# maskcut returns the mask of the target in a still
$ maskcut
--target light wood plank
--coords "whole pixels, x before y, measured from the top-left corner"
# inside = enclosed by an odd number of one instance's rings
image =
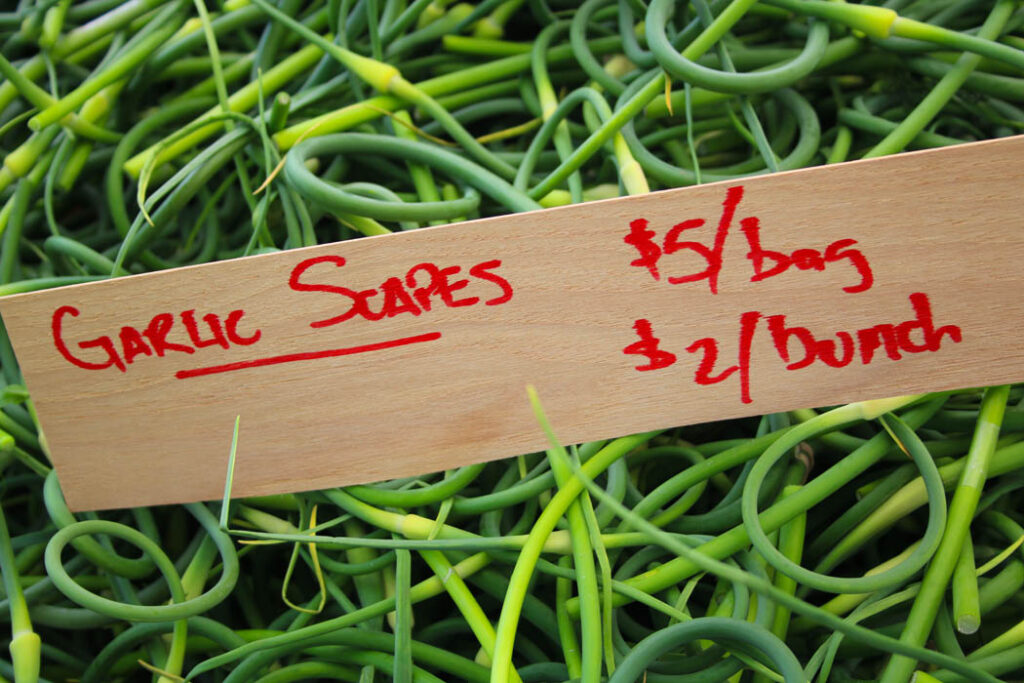
[[[554,427],[566,443],[720,419],[887,396],[1024,380],[1024,349],[1017,326],[1024,320],[1024,226],[1019,203],[1024,177],[1024,136],[439,227],[3,298],[0,305],[71,508],[81,510],[215,499],[221,495],[234,418],[242,416],[234,493],[243,496],[305,490],[421,474],[541,449],[546,443],[528,408],[525,386],[535,384]],[[694,248],[680,247],[657,260],[659,279],[633,262],[642,252],[624,240],[636,220],[646,220],[656,250],[671,252],[665,235],[684,221],[704,219],[704,226],[677,229],[674,242],[693,241],[712,249],[729,198],[736,208],[725,238],[715,295],[708,279],[672,285],[670,278],[699,273],[709,262]],[[288,282],[361,291],[380,287],[393,278],[392,316],[370,321],[359,315],[321,328],[310,324],[349,313],[354,298],[335,291],[298,291]],[[823,271],[796,268],[754,283],[748,233],[756,217],[763,249],[804,257],[805,266],[832,250]],[[647,357],[623,353],[646,329],[645,320],[673,364],[642,372]],[[717,384],[696,382],[713,339],[721,354],[707,376],[712,379],[736,363],[743,346],[750,359]],[[196,349],[184,323],[192,310],[203,340],[217,339],[203,316],[217,315],[224,342]],[[789,331],[788,365],[807,357],[798,326],[821,343],[807,367],[788,368],[777,344]],[[448,281],[465,286],[445,294],[425,288],[430,268],[455,268]],[[831,344],[842,361],[842,331],[852,348],[849,364],[834,368],[822,361]],[[58,351],[53,329],[56,316],[69,355],[104,369],[79,368]],[[154,348],[162,319],[172,321],[162,349]],[[369,299],[369,311],[381,311],[383,294]]]

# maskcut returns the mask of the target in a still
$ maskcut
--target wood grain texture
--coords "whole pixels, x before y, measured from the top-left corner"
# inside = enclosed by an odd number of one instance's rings
[[[234,418],[242,416],[234,494],[244,496],[313,489],[415,475],[541,449],[546,443],[528,408],[525,386],[533,383],[561,440],[570,443],[699,422],[887,396],[1024,380],[1024,349],[1017,326],[1024,320],[1024,228],[1019,199],[1024,185],[1024,136],[420,230],[3,298],[0,307],[70,506],[79,510],[218,499],[222,490]],[[756,217],[763,248],[787,254],[810,247],[823,257],[834,242],[833,260],[817,271],[809,251],[796,254],[806,266],[755,282],[748,231]],[[357,314],[333,325],[310,326],[350,311],[353,297],[334,291],[298,291],[292,284],[379,290],[390,279],[392,316],[370,321]],[[661,369],[640,371],[647,358],[623,351],[639,340],[637,320],[644,320],[676,362]],[[712,249],[717,235],[724,238],[717,294],[710,294],[708,279],[671,285],[669,278],[701,272],[709,262],[695,247],[671,246],[689,240]],[[624,239],[637,219],[646,220],[660,255],[657,281],[648,268],[630,264],[642,254]],[[87,364],[111,362],[102,346],[78,344],[108,337],[124,370],[78,368],[54,344],[53,315],[63,307],[60,330],[69,354]],[[417,264],[461,268],[447,279],[467,284],[445,296],[426,285],[430,270]],[[201,340],[226,341],[196,349],[181,314],[193,310]],[[869,289],[850,294],[864,280],[849,251],[861,253],[874,279]],[[705,374],[719,383],[697,383],[712,339],[721,355]],[[159,313],[173,318],[162,349],[154,348]],[[920,296],[926,297],[935,326],[930,338],[921,326]],[[743,189],[726,233],[720,229],[725,203]],[[845,341],[853,344],[848,364],[833,368],[821,358],[843,359]],[[385,304],[383,292],[369,299],[370,317]],[[819,345],[806,348],[796,327],[806,328]],[[700,227],[685,223],[666,244],[665,233],[694,218],[706,220]],[[741,376],[748,376],[749,403],[742,400]],[[818,353],[806,367],[788,368],[808,355]],[[749,362],[737,363],[742,345],[749,347]],[[203,320],[216,313],[219,329]],[[744,338],[740,321],[753,322]]]

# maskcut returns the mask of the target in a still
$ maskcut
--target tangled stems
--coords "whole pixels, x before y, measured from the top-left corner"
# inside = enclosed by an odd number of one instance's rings
[[[1009,393],[1009,385],[987,389],[980,408],[978,422],[964,468],[950,504],[949,522],[937,551],[922,581],[922,588],[914,602],[901,635],[901,642],[917,645],[922,644],[928,636],[960,553],[983,488],[1000,429]],[[913,657],[892,657],[881,677],[882,683],[899,683],[909,679],[915,665]]]
[[[265,94],[272,94],[282,87],[289,81],[312,65],[323,54],[316,45],[310,45],[294,53],[264,74],[259,84],[254,82],[240,89],[230,96],[227,101],[230,111],[238,113],[245,111],[252,107],[257,100],[260,90]],[[199,125],[187,135],[180,137],[174,144],[164,145],[156,144],[136,154],[125,162],[124,171],[137,178],[145,165],[151,162],[154,169],[175,158],[180,154],[222,130],[223,126],[216,122],[216,117],[224,112],[220,106],[214,106],[196,120],[206,125]]]
[[[928,95],[898,126],[866,154],[865,158],[877,157],[904,149],[909,142],[934,119],[945,103],[953,97],[980,62],[980,56],[972,54],[965,54],[960,56],[954,66],[935,86]],[[1013,0],[999,0],[993,7],[986,21],[979,32],[979,37],[991,41],[999,35],[1017,5]]]
[[[752,544],[773,567],[804,585],[835,593],[865,593],[900,585],[919,571],[933,555],[941,540],[946,521],[944,486],[931,455],[921,441],[904,422],[893,416],[879,415],[897,443],[911,455],[922,474],[929,497],[929,516],[925,534],[917,548],[904,562],[881,573],[859,578],[835,578],[804,569],[784,556],[770,541],[758,521],[757,502],[759,490],[770,468],[783,456],[802,441],[812,438],[821,431],[833,430],[838,425],[851,420],[870,418],[877,409],[874,405],[851,404],[818,416],[792,429],[781,439],[772,444],[755,463],[744,486],[742,503],[743,523]],[[884,409],[900,407],[900,400],[882,405]],[[915,397],[903,401],[914,401]]]
[[[577,477],[566,482],[552,498],[536,521],[517,559],[512,573],[496,631],[497,643],[492,661],[491,678],[492,683],[503,683],[510,680],[512,650],[519,619],[531,577],[546,540],[566,511],[582,490],[583,482]],[[580,467],[590,477],[596,476],[640,444],[650,439],[655,433],[648,433],[615,440],[603,448]]]
[[[663,654],[698,639],[711,640],[733,644],[740,643],[766,656],[787,683],[797,683],[805,680],[801,666],[791,651],[776,637],[762,627],[747,622],[717,617],[705,617],[674,625],[651,635],[636,645],[617,668],[609,683],[633,683],[641,678],[649,664]]]
[[[156,543],[140,532],[127,526],[103,520],[89,520],[69,525],[53,536],[47,546],[46,564],[48,573],[54,583],[65,595],[94,612],[133,621],[166,621],[176,619],[171,644],[166,662],[161,662],[162,668],[175,676],[180,672],[184,655],[187,624],[177,613],[171,618],[162,611],[166,607],[151,607],[126,604],[96,595],[79,585],[64,571],[60,556],[61,551],[68,541],[77,536],[101,532],[130,542],[151,557],[170,587],[172,602],[179,605],[185,602],[184,593],[179,576],[173,564]]]
[[[791,495],[781,499],[758,515],[760,527],[767,533],[772,532],[804,511],[821,502],[888,453],[891,446],[891,437],[883,433],[873,437],[828,470],[822,473]],[[632,577],[625,582],[631,587],[648,592],[658,591],[691,577],[702,568],[687,557],[676,558],[658,567]],[[746,548],[750,542],[745,525],[741,524],[698,546],[696,550],[705,556],[720,560]],[[929,402],[912,408],[903,416],[903,420],[912,427],[920,427],[940,406],[944,399],[940,397]],[[616,595],[616,604],[622,604],[628,600]],[[851,419],[856,411],[852,410],[845,414]],[[895,399],[894,406],[908,399]],[[572,612],[576,605],[571,602],[568,607]],[[866,406],[860,406],[857,411],[864,410]]]
[[[272,17],[320,47],[335,58],[365,82],[381,93],[391,94],[424,110],[442,125],[469,154],[491,171],[507,179],[514,177],[515,169],[489,152],[452,117],[450,113],[428,94],[402,77],[398,69],[382,62],[367,58],[335,45],[276,9],[264,0],[252,0]]]
[[[795,656],[806,680],[875,680],[895,649],[939,680],[979,680],[981,671],[1013,679],[1022,667],[1019,471],[1024,465],[1020,387],[1013,388],[969,532],[952,557],[954,569],[934,618],[914,612],[917,596],[940,592],[912,574],[958,523],[953,508],[942,524],[943,498],[976,460],[969,438],[979,419],[979,391],[937,396],[866,422],[852,407],[679,428],[622,442],[595,443],[419,477],[339,490],[248,499],[223,508],[223,531],[206,529],[182,506],[104,513],[162,548],[180,577],[180,592],[151,555],[105,532],[76,535],[96,515],[72,515],[64,504],[12,353],[3,339],[0,441],[6,525],[0,556],[13,632],[22,629],[21,603],[43,645],[25,660],[48,680],[102,681],[143,676],[135,661],[231,680],[272,683],[314,677],[410,680],[657,680],[796,679]],[[0,90],[0,230],[4,230],[0,293],[13,293],[437,224],[871,156],[1009,135],[1024,130],[1021,15],[1007,3],[929,1],[876,3],[624,0],[483,0],[474,6],[442,0],[227,1],[216,6],[179,0],[44,0],[0,16],[4,44]],[[219,605],[196,603],[222,575],[221,535],[239,541],[239,580]],[[974,668],[959,668],[895,637],[911,626],[928,632],[932,649]],[[117,607],[189,608],[152,623],[114,612]],[[45,569],[49,539],[69,543],[53,575]],[[79,605],[68,579],[114,605]],[[600,492],[583,491],[577,468],[599,475]],[[840,622],[829,621],[799,602],[808,599]],[[732,620],[728,634],[707,629],[723,617]],[[982,625],[969,637],[955,630],[973,619]],[[15,675],[4,655],[0,675]]]
[[[150,29],[141,31],[127,44],[111,65],[78,88],[44,109],[29,120],[28,125],[34,130],[39,130],[55,123],[78,108],[104,88],[124,78],[140,64],[154,51],[176,32],[185,18],[179,7],[180,3],[171,3],[164,11],[156,15]]]
[[[597,487],[583,469],[578,468],[575,477],[597,497],[606,503],[624,519],[629,519],[630,523],[654,537],[659,545],[689,561],[699,568],[735,583],[743,585],[794,612],[808,617],[829,628],[866,643],[881,650],[912,657],[948,668],[966,676],[971,680],[995,683],[999,680],[991,675],[953,657],[907,644],[878,634],[872,630],[849,623],[780,590],[765,579],[753,576],[701,553],[699,548],[692,549],[632,513]]]
[[[859,548],[872,537],[886,530],[911,511],[927,503],[928,499],[922,479],[915,479],[905,485],[889,497],[870,514],[866,517],[826,554],[819,564],[818,571],[823,571],[837,564]],[[1016,441],[1000,448],[993,454],[988,473],[993,477],[1017,469],[1024,463],[1024,442]],[[938,469],[946,489],[953,488],[965,469],[967,457],[942,466]]]
[[[182,591],[181,580],[174,565],[157,543],[132,527],[103,520],[87,520],[68,525],[56,533],[47,544],[45,559],[48,574],[60,591],[78,604],[98,613],[135,622],[161,622],[178,620],[203,613],[226,598],[231,592],[238,578],[239,568],[236,552],[228,536],[218,528],[216,520],[206,507],[197,503],[186,506],[213,539],[220,553],[222,562],[220,576],[216,584],[200,596],[186,600]],[[65,546],[76,538],[94,534],[107,534],[126,540],[141,549],[163,575],[171,590],[172,605],[132,605],[119,602],[97,595],[76,583],[66,571],[61,560],[61,554]]]
[[[386,614],[395,608],[396,598],[388,598],[341,616],[278,635],[274,635],[236,648],[219,656],[213,657],[199,664],[188,673],[185,680],[191,680],[205,672],[247,656],[277,647],[289,647],[296,643],[308,643],[319,636],[326,636],[348,626],[359,624],[368,619]],[[413,604],[437,595],[444,591],[443,582],[436,576],[411,586],[408,595],[409,600]],[[477,553],[454,565],[453,571],[464,578],[481,570],[491,561],[486,553]]]
[[[84,534],[74,534],[69,540],[76,550],[87,557],[93,564],[118,576],[131,579],[148,576],[154,568],[154,558],[145,553],[140,558],[129,558],[109,552],[98,544],[95,540]],[[43,488],[44,503],[51,519],[60,528],[66,528],[78,522],[68,508],[62,494],[55,470],[47,475]]]
[[[641,85],[632,93],[624,93],[611,118],[606,121],[583,142],[576,149],[568,158],[531,190],[530,196],[534,198],[543,197],[579,168],[603,145],[621,130],[663,90],[665,75],[659,71],[652,75],[643,77],[636,82]],[[682,53],[688,59],[696,59],[709,50],[715,42],[737,22],[755,0],[733,0],[711,24],[704,29]]]
[[[542,208],[496,175],[457,155],[421,142],[353,133],[346,133],[317,137],[301,143],[291,150],[286,159],[284,170],[286,178],[302,196],[333,211],[360,213],[378,218],[413,220],[425,220],[456,217],[465,213],[465,204],[442,201],[401,204],[354,196],[332,184],[316,178],[303,163],[307,158],[320,155],[347,153],[352,154],[379,153],[416,162],[442,170],[472,186],[514,211],[528,211]]]
[[[658,64],[670,75],[684,82],[716,92],[736,94],[752,94],[769,92],[789,87],[812,72],[824,56],[829,37],[829,27],[823,22],[816,22],[811,26],[805,47],[795,58],[781,65],[769,67],[752,73],[733,73],[714,70],[697,63],[694,58],[677,52],[670,42],[666,32],[674,7],[672,0],[651,0],[646,16],[647,36],[652,53],[657,57]]]
[[[81,683],[99,683],[109,677],[111,668],[119,658],[155,635],[161,635],[177,626],[168,622],[161,621],[135,623],[112,639],[104,649],[95,656],[81,677]],[[233,630],[214,620],[197,616],[187,618],[187,628],[189,633],[210,639],[225,649],[242,646],[246,641]]]
[[[722,169],[716,172],[702,171],[675,166],[657,157],[641,143],[632,126],[628,125],[623,128],[623,133],[634,155],[647,173],[664,183],[691,185],[697,182],[699,173],[703,182],[711,182],[734,179],[757,173],[764,173],[767,169],[750,168]],[[817,155],[821,142],[821,127],[813,107],[794,90],[784,89],[773,93],[774,97],[793,114],[799,129],[799,138],[790,153],[777,162],[777,170],[791,170],[805,166]]]

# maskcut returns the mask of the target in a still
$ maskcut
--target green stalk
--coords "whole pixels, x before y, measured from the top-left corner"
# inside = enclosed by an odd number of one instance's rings
[[[56,128],[33,133],[24,143],[4,157],[3,164],[0,168],[0,193],[12,183],[23,178],[28,179],[41,173],[39,160],[45,156],[60,130]],[[33,185],[38,183],[34,180]],[[42,173],[47,169],[43,168]]]
[[[497,643],[492,670],[492,682],[507,681],[511,665],[512,650],[518,623],[531,578],[546,540],[568,508],[585,486],[579,477],[574,477],[558,490],[535,523],[518,557],[510,579],[509,587],[501,612],[497,628]],[[581,470],[589,477],[597,476],[617,460],[658,433],[658,431],[617,439],[608,444],[581,466]]]
[[[979,647],[968,655],[968,660],[973,661],[984,659],[1024,645],[1024,621],[1021,621]],[[982,587],[981,610],[983,614],[992,606],[985,604],[984,596],[993,584],[1000,584],[997,595],[1001,604],[1010,596],[1015,595],[1024,581],[1024,570],[1018,560],[1014,560],[999,574]],[[1002,513],[988,510],[982,517],[983,521],[993,526],[1007,537],[1015,537],[1018,541],[1024,537],[1024,528]]]
[[[979,629],[981,621],[980,602],[974,551],[971,535],[968,526],[968,531],[964,539],[961,550],[956,562],[952,578],[953,616],[957,630],[961,633],[969,635],[975,633]]]
[[[433,202],[440,201],[441,197],[430,167],[424,164],[420,164],[407,160],[406,165],[409,171],[410,178],[420,200],[424,202]],[[417,136],[412,129],[412,120],[407,111],[396,111],[394,117],[398,124],[394,126],[395,135],[408,140],[415,140]],[[430,224],[445,224],[440,220],[434,220]]]
[[[395,643],[394,657],[395,665],[393,677],[395,683],[411,683],[413,679],[412,636],[413,621],[412,604],[409,598],[409,594],[411,586],[411,553],[406,550],[397,550],[395,557],[395,599],[396,607],[394,623]]]
[[[556,600],[555,607],[559,641],[567,669],[570,678],[576,679],[580,678],[582,671],[582,661],[579,650],[579,644],[576,633],[575,622],[566,608],[566,604],[571,596],[572,583],[569,577],[559,576],[556,580]],[[561,557],[558,563],[559,567],[568,569],[570,561],[568,557]]]
[[[987,642],[977,649],[968,655],[968,659],[972,661],[983,659],[1004,651],[1024,645],[1024,621],[1021,621]]]
[[[445,50],[449,52],[491,57],[505,57],[530,53],[530,44],[500,40],[492,38],[485,38],[456,35],[444,35],[442,39],[442,44]]]
[[[900,637],[900,642],[915,646],[921,646],[928,637],[952,575],[984,486],[998,437],[1009,393],[1009,385],[988,388],[984,394],[974,435],[960,479],[950,504],[946,530],[922,581],[921,589],[913,604]],[[896,655],[890,659],[880,679],[881,683],[907,683],[918,663],[911,657]]]
[[[495,646],[495,631],[492,624],[464,581],[455,570],[442,551],[426,550],[420,553],[434,572],[435,576],[441,580],[450,597],[469,626],[487,657],[493,657]],[[522,683],[519,675],[513,670],[510,679],[516,683]]]
[[[803,554],[808,514],[804,513],[782,526],[779,531],[778,546],[781,553],[792,562],[799,563]],[[774,619],[770,630],[781,642],[786,642],[791,620],[791,610],[784,605],[776,605]],[[798,584],[795,580],[781,572],[776,570],[773,582],[777,589],[791,595],[795,595]],[[782,492],[781,499],[797,492],[802,486],[793,484],[785,487]],[[761,674],[757,674],[752,678],[752,683],[768,683],[768,678]]]
[[[602,645],[605,667],[608,677],[614,673],[616,666],[614,652],[614,641],[613,634],[614,624],[613,605],[614,583],[611,563],[601,532],[601,526],[589,495],[582,493],[579,500],[586,521],[590,542],[596,555],[601,575],[601,592],[600,597]],[[574,465],[578,466],[578,453],[574,452]]]
[[[474,26],[473,32],[475,37],[487,39],[496,39],[500,38],[504,35],[505,25],[517,9],[523,4],[523,0],[507,0],[499,5],[491,14],[479,20]]]
[[[566,511],[566,517],[569,527],[580,605],[581,651],[581,669],[580,678],[583,683],[595,683],[600,680],[603,648],[602,626],[598,585],[593,550],[587,526],[579,500],[573,500]],[[549,450],[548,455],[559,489],[572,479],[572,473],[564,464],[564,458],[559,458]]]
[[[41,638],[33,631],[28,607],[21,586],[21,579],[17,570],[5,516],[0,506],[0,566],[11,618],[11,633],[12,637],[9,647],[14,673],[14,683],[34,683],[38,680],[41,664]]]
[[[168,106],[176,104],[191,102],[198,98],[214,94],[221,80],[211,75],[199,83],[179,94],[168,102]],[[223,68],[222,79],[224,83],[234,83],[249,73],[255,58],[255,53],[247,53]]]
[[[417,106],[439,122],[469,155],[493,172],[507,179],[515,177],[515,168],[489,152],[445,109],[428,94],[414,84],[406,80],[397,68],[384,62],[362,56],[337,45],[281,12],[264,0],[252,0],[265,12],[332,56],[356,76],[382,94],[392,94],[404,101]]]
[[[67,11],[71,3],[71,0],[59,0],[56,5],[47,10],[43,20],[42,30],[39,39],[39,44],[44,50],[52,49],[58,38],[63,26]]]
[[[542,117],[545,122],[550,119],[558,106],[558,100],[551,82],[544,56],[556,32],[563,27],[559,24],[552,24],[541,31],[535,42],[531,55],[532,76],[541,106]],[[557,152],[563,162],[572,152],[573,145],[567,121],[563,120],[556,127],[552,138]],[[573,173],[568,178],[571,201],[576,204],[582,201],[582,180],[578,173]]]

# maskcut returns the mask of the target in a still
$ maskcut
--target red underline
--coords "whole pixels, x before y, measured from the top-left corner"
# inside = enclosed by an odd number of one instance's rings
[[[240,370],[245,369],[301,361],[356,354],[380,350],[439,339],[442,335],[439,331],[419,335],[352,347],[288,354],[271,357],[179,371],[175,374],[176,378],[181,379]]]

